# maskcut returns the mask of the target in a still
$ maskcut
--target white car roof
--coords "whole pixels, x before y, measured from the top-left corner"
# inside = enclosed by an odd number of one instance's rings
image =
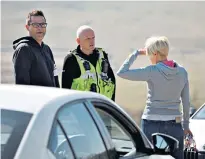
[[[66,89],[58,88],[47,87],[35,86],[21,85],[1,84],[0,87],[0,105],[1,109],[6,109],[20,111],[31,113],[33,113],[33,114],[41,109],[47,104],[50,102],[54,102],[59,101],[57,102],[64,101],[69,102],[80,99],[87,98],[91,98],[106,99],[107,101],[107,98],[99,94],[90,92],[78,91]]]

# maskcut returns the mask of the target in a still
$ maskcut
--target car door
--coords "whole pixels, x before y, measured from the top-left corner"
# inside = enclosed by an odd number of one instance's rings
[[[57,159],[63,159],[86,158],[103,158],[107,159],[108,157],[107,150],[104,141],[98,128],[90,112],[88,107],[86,106],[85,101],[81,100],[83,101],[78,101],[71,103],[66,104],[61,107],[57,113],[52,127],[48,144],[48,148],[51,152],[50,156]]]
[[[142,136],[140,132],[130,121],[126,116],[122,114],[120,110],[116,109],[113,105],[107,102],[96,100],[92,99],[94,100],[90,100],[91,103],[95,108],[101,118],[107,129],[109,133],[113,143],[115,145],[115,149],[117,153],[122,159],[129,158],[149,159],[172,158],[171,156],[165,155],[167,156],[159,155],[155,155],[154,156],[153,151],[151,146],[147,146],[147,143],[143,140],[145,140]]]

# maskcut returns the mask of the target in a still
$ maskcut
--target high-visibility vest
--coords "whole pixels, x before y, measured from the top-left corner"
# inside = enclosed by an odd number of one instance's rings
[[[76,49],[70,52],[76,57],[76,58],[80,68],[81,74],[79,78],[74,79],[72,84],[71,89],[85,91],[91,91],[99,93],[106,96],[111,99],[114,93],[115,85],[107,75],[107,73],[102,72],[102,63],[107,61],[104,57],[103,51],[101,48],[97,48],[98,54],[99,52],[99,57],[95,68],[89,61],[88,61],[84,59],[77,54]]]

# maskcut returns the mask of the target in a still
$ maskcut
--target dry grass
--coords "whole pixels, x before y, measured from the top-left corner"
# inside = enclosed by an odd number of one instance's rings
[[[204,63],[205,57],[205,35],[204,31],[205,25],[204,17],[205,13],[205,2],[117,2],[84,2],[80,3],[76,2],[41,2],[37,3],[33,2],[2,2],[2,33],[1,72],[2,83],[13,83],[13,72],[11,60],[12,56],[12,41],[17,38],[27,34],[23,26],[25,21],[24,18],[31,9],[35,8],[39,8],[44,11],[49,24],[45,41],[53,49],[58,68],[62,68],[63,59],[69,50],[75,47],[75,32],[77,27],[83,24],[88,24],[94,27],[96,31],[96,42],[98,46],[104,47],[109,54],[112,66],[116,72],[129,53],[132,48],[142,47],[146,37],[153,35],[167,35],[171,43],[170,59],[176,60],[186,68],[189,74],[190,83],[191,101],[198,108],[205,100],[205,67]],[[146,83],[140,82],[132,82],[121,79],[117,77],[117,91],[116,100],[118,104],[122,106],[138,121],[145,104],[146,96]],[[150,61],[145,57],[140,57],[132,67],[138,67],[148,65]],[[55,11],[53,8],[55,5]]]

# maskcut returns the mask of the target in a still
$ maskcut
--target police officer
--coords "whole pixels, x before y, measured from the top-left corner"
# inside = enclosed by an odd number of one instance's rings
[[[95,35],[93,30],[90,26],[82,25],[77,31],[77,38],[76,40],[78,45],[76,49],[72,51],[65,57],[63,66],[62,81],[62,88],[74,89],[76,90],[97,92],[106,96],[114,101],[115,99],[115,88],[116,90],[115,81],[115,77],[112,69],[109,62],[107,53],[101,48],[95,48]]]

